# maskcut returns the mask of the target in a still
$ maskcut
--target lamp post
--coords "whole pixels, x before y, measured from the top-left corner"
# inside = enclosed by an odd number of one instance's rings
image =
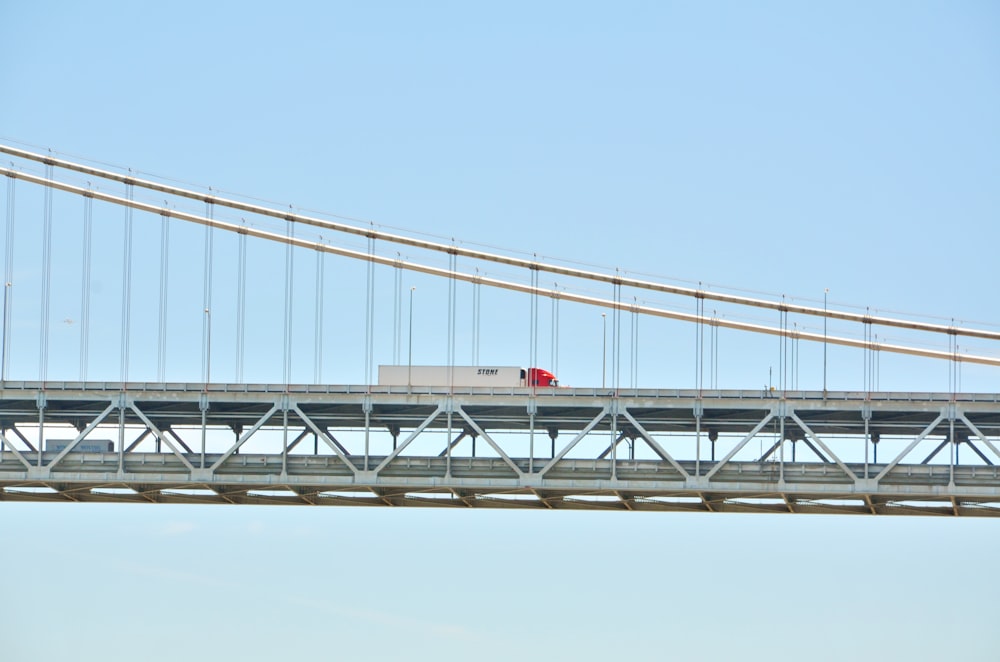
[[[606,378],[606,313],[602,313],[602,326],[603,330],[602,335],[602,389],[605,388]]]
[[[412,386],[412,365],[413,315],[413,294],[416,288],[415,286],[410,287],[409,308],[409,315],[408,364],[408,387]]]

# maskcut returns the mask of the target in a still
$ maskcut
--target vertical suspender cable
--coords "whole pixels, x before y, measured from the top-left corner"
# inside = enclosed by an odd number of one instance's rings
[[[531,269],[531,285],[532,291],[530,304],[531,306],[530,315],[529,362],[528,371],[526,374],[527,386],[534,386],[536,380],[532,376],[537,374],[531,371],[537,367],[537,340],[538,318],[538,285],[539,271],[534,265]]]
[[[786,388],[787,358],[787,312],[783,304],[779,309],[779,327],[780,331],[779,338],[779,390],[783,392]],[[782,301],[784,305],[785,295],[782,294]]]
[[[293,259],[294,255],[292,242],[288,242],[286,246],[285,265],[285,288],[284,341],[283,380],[286,385],[291,383],[291,351],[292,313]],[[289,238],[294,237],[294,221],[289,217],[286,221],[286,233]]]
[[[612,322],[612,388],[616,398],[619,394],[620,381],[621,310],[621,282],[618,277],[618,268],[616,268],[616,278],[613,283],[613,300],[614,304]],[[617,480],[617,460],[618,430],[617,423],[618,415],[616,407],[611,417],[610,435],[611,449],[610,457],[611,465],[611,480]]]
[[[880,352],[877,333],[874,336],[874,363],[873,367],[874,373],[874,390],[877,391],[880,389],[879,381],[880,373]],[[957,350],[957,344],[956,346],[956,352]]]
[[[202,350],[202,379],[205,384],[211,381],[211,324],[214,234],[212,225],[206,225],[205,230],[204,249],[203,284],[203,327]],[[214,216],[214,203],[207,199],[206,204],[206,216],[211,220]]]
[[[399,365],[400,355],[401,331],[401,307],[402,267],[400,254],[397,251],[397,264],[395,268],[394,279],[394,296],[393,319],[393,365]]]
[[[92,267],[92,237],[93,215],[93,198],[87,195],[84,199],[84,222],[82,248],[81,307],[80,342],[80,379],[86,382],[88,370],[90,299],[90,287]]]
[[[476,269],[476,279],[473,280],[473,317],[472,340],[472,365],[478,366],[480,357],[480,322],[481,282],[478,280],[479,272],[478,266]]]
[[[793,355],[794,373],[793,371],[794,379],[793,388],[798,391],[799,385],[799,339],[797,329],[792,342],[793,344]],[[797,328],[797,323],[795,325]]]
[[[871,392],[871,358],[872,326],[870,322],[866,320],[863,324],[864,346],[863,354],[864,360],[864,389],[867,395]]]
[[[43,274],[41,312],[39,368],[39,379],[46,382],[48,375],[49,318],[50,314],[51,286],[52,203],[53,189],[49,186],[44,187],[42,266]],[[45,164],[46,179],[53,180],[53,168],[52,164]]]
[[[325,255],[323,251],[316,250],[316,302],[315,325],[315,342],[314,359],[315,363],[314,378],[314,382],[318,384],[322,382],[322,345],[324,306],[323,295],[324,284],[325,280],[324,275]]]
[[[639,342],[639,322],[641,318],[638,309],[637,297],[634,297],[633,306],[633,323],[631,349],[632,349],[632,381],[631,388],[638,388]]]
[[[453,385],[456,346],[456,332],[455,328],[457,315],[456,312],[456,298],[457,282],[455,278],[451,277],[448,282],[448,343],[447,362],[449,373],[449,388]],[[449,254],[449,270],[453,275],[457,270],[457,255],[453,252]]]
[[[556,347],[558,323],[558,312],[557,305],[558,297],[554,296],[551,299],[551,333],[550,356],[550,364],[549,369],[558,377],[558,370],[555,359],[556,353]],[[553,283],[553,292],[555,292],[557,287],[557,283]]]
[[[559,297],[557,293],[552,299],[553,305],[553,337],[552,360],[553,366],[551,370],[558,378],[559,372],[559,330],[560,314]],[[553,283],[553,291],[556,292],[558,288],[558,283]]]
[[[5,277],[3,325],[2,372],[0,376],[5,382],[9,377],[9,363],[11,343],[11,327],[13,260],[14,252],[13,248],[15,209],[15,180],[14,176],[9,176],[7,182],[7,198],[5,240]]]
[[[704,297],[698,296],[696,300],[696,307],[697,321],[695,329],[696,333],[695,372],[695,386],[696,390],[701,391],[703,386],[703,366],[704,340],[703,336],[704,330],[703,326],[704,308]],[[699,294],[701,290],[701,283],[699,283]]]
[[[161,217],[161,237],[160,270],[158,349],[158,361],[157,378],[160,383],[165,381],[166,346],[167,308],[168,284],[169,229],[169,217],[164,213]]]
[[[957,347],[957,336],[953,333],[949,333],[948,337],[949,341],[949,352],[951,355],[951,359],[948,363],[949,375],[949,391],[952,395],[952,400],[957,390],[957,372],[956,367],[958,362]],[[952,328],[954,328],[954,319],[952,319]]]
[[[133,210],[131,206],[126,206],[125,229],[123,243],[123,270],[121,332],[121,383],[127,382],[128,375],[130,330],[131,271],[132,263],[132,238]],[[130,180],[126,182],[126,194],[127,200],[132,201],[134,196],[134,185]]]
[[[374,313],[374,270],[375,262],[369,258],[367,262],[366,302],[365,353],[365,384],[372,384],[373,339]],[[369,256],[374,256],[375,241],[374,234],[368,236],[368,246]]]
[[[709,389],[716,389],[715,377],[716,367],[715,363],[716,359],[716,335],[717,327],[715,323],[717,311],[713,310],[713,314],[709,321]]]
[[[718,389],[718,324],[713,324],[711,331],[712,355],[712,364],[711,385],[713,389]],[[713,310],[713,319],[718,320],[717,312]]]
[[[246,298],[246,261],[247,234],[243,232],[239,233],[238,251],[238,280],[237,295],[238,301],[237,305],[236,342],[236,383],[242,383],[244,376],[244,353]]]

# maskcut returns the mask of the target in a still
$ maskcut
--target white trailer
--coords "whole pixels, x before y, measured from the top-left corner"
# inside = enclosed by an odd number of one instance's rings
[[[380,365],[378,371],[378,384],[389,386],[423,385],[430,386],[515,387],[524,386],[526,371],[520,367],[502,366],[434,366]]]
[[[114,452],[114,443],[110,440],[97,440],[83,439],[74,447],[72,452],[99,453]],[[45,451],[62,451],[72,443],[73,439],[45,439]]]

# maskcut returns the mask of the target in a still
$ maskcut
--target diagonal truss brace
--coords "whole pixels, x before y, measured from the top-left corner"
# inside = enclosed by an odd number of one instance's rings
[[[10,450],[14,455],[22,464],[29,469],[33,468],[30,463],[7,439],[4,431],[0,429],[0,439],[2,439],[4,444],[4,450]]]
[[[537,473],[541,478],[551,469],[576,445],[597,426],[597,424],[609,414],[611,409],[610,405],[606,405],[598,415],[580,431],[581,432]]]
[[[133,401],[129,401],[128,406],[140,419],[155,436],[168,446],[187,468],[189,472],[194,472],[195,468],[178,449],[163,432],[159,430],[155,424],[137,407]]]
[[[612,451],[616,449],[619,444],[629,436],[629,432],[627,430],[621,432],[602,453],[599,454],[597,459],[603,459],[612,453]]]
[[[489,445],[494,449],[507,465],[511,467],[519,477],[524,477],[524,473],[490,436],[459,406],[456,410],[459,414],[479,436],[486,440]]]
[[[292,403],[291,408],[306,424],[311,430],[329,446],[343,463],[356,475],[358,471],[357,467],[352,463],[348,457],[343,451],[341,445],[336,440],[332,440],[327,430],[316,425],[300,408],[297,403]]]
[[[945,419],[945,414],[941,412],[934,421],[930,424],[890,463],[874,478],[874,482],[878,482],[887,474],[907,455],[929,434]]]
[[[209,471],[213,473],[255,433],[259,430],[261,426],[269,420],[280,408],[279,404],[275,402],[270,410],[259,419],[248,431],[244,433],[234,445],[224,453],[222,457],[210,467]]]
[[[1000,452],[978,428],[963,414],[959,414],[958,418],[976,435],[979,440],[989,448],[1000,458]]]
[[[776,415],[774,409],[768,413],[766,417],[757,424],[728,454],[705,475],[705,480],[709,480],[729,462],[732,458],[738,452],[764,428]]]
[[[686,480],[692,478],[685,469],[657,442],[653,438],[631,414],[626,408],[622,412],[627,419],[636,429],[651,448],[665,460],[669,462],[673,467],[683,475]]]
[[[440,403],[434,412],[427,417],[407,438],[404,442],[400,445],[376,467],[373,473],[377,474],[379,472],[393,460],[431,423],[446,410]]]
[[[29,451],[33,452],[37,452],[37,450],[34,446],[16,426],[17,425],[11,425],[9,429],[26,445]]]
[[[459,443],[468,435],[468,431],[463,430],[454,440],[449,440],[444,450],[441,451],[438,455],[439,459],[445,457],[458,446]]]
[[[788,415],[794,420],[796,424],[800,426],[810,440],[821,448],[853,481],[857,481],[858,477],[854,472],[850,470],[844,462],[835,454],[824,443],[797,415],[794,410],[791,410]]]
[[[50,471],[56,465],[64,459],[66,455],[70,452],[85,438],[116,408],[121,407],[119,402],[113,401],[82,431],[78,434],[76,438],[61,451],[45,468]]]

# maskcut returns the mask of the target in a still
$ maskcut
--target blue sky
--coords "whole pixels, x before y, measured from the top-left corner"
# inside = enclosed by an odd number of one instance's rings
[[[995,289],[1000,270],[991,252],[1000,240],[1000,9],[990,2],[760,3],[376,3],[195,3],[35,2],[0,6],[0,139],[310,210],[365,219],[390,228],[696,284],[816,304],[827,287],[834,305],[1000,328]],[[207,650],[260,661],[281,652],[417,659],[656,656],[776,659],[865,657],[936,658],[962,648],[963,659],[991,660],[1000,641],[985,613],[997,584],[982,564],[999,542],[992,522],[846,518],[242,508],[30,506],[7,503],[0,516],[5,533],[0,562],[17,569],[0,602],[0,633],[16,633],[15,661],[66,651],[39,629],[66,612],[65,640],[102,645],[101,659],[123,659],[165,637],[147,659],[170,659]],[[642,385],[690,387],[692,329],[649,326],[644,332]],[[597,312],[566,309],[559,364],[562,381],[583,386],[599,380],[600,322]],[[774,363],[775,341],[722,334],[720,386],[758,388]],[[948,370],[935,364],[884,359],[881,380],[885,388],[945,390]],[[431,344],[442,302],[420,281],[417,359],[439,363],[442,348]],[[489,362],[522,364],[525,347],[502,344],[511,331],[496,319],[485,346]],[[830,374],[838,388],[860,388],[861,358],[837,352]],[[965,368],[967,390],[999,391],[996,370]],[[816,388],[821,372],[817,348],[802,348],[803,381]],[[76,338],[66,331],[52,351],[75,367]],[[330,364],[330,379],[355,379],[359,368]],[[263,359],[247,368],[258,379],[276,379]],[[119,649],[108,652],[104,636],[113,630]],[[304,352],[298,375],[313,376]]]

